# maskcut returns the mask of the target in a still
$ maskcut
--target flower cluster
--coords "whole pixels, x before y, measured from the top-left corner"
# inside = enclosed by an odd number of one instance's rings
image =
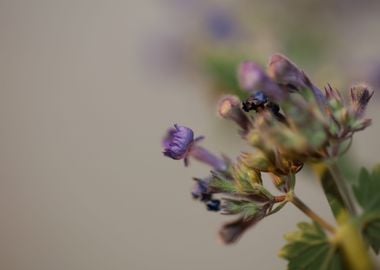
[[[288,202],[294,200],[295,176],[302,168],[305,163],[322,161],[337,157],[348,149],[354,133],[367,127],[372,122],[364,117],[364,112],[373,92],[365,85],[354,86],[351,90],[350,103],[345,103],[339,91],[328,85],[324,91],[314,85],[305,73],[284,56],[277,54],[270,58],[267,73],[258,65],[249,61],[243,62],[238,69],[238,78],[242,88],[250,93],[249,99],[241,101],[238,97],[229,95],[222,98],[218,106],[218,112],[221,117],[235,122],[239,127],[241,137],[250,145],[254,147],[256,151],[241,153],[235,163],[224,157],[218,157],[198,144],[203,137],[194,138],[194,133],[190,128],[176,125],[168,131],[164,141],[164,155],[176,160],[183,159],[186,166],[190,158],[206,163],[211,167],[211,174],[204,178],[194,178],[195,186],[192,192],[193,198],[205,203],[208,210],[221,212],[226,215],[238,215],[237,219],[223,226],[219,233],[224,243],[233,243],[249,228],[264,218],[278,211]],[[264,173],[269,174],[280,194],[274,195],[266,189],[262,179]]]

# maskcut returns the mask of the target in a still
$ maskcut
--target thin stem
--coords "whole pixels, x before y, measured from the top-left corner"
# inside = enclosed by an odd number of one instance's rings
[[[322,218],[318,215],[312,210],[303,202],[296,196],[294,194],[290,196],[289,197],[289,201],[291,202],[306,215],[312,219],[314,221],[331,233],[335,233],[335,228]]]
[[[344,180],[340,171],[339,168],[335,162],[333,162],[327,165],[330,172],[333,177],[334,180],[339,192],[340,193],[345,204],[348,210],[352,215],[356,216],[357,214],[356,210],[355,205],[351,198],[352,198],[350,190],[347,185],[345,180]]]

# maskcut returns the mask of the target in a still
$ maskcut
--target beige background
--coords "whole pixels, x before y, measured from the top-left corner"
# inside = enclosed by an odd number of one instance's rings
[[[170,15],[170,7],[161,5],[159,1],[9,1],[1,0],[0,5],[0,270],[126,269],[130,270],[165,269],[285,269],[285,262],[276,256],[283,242],[283,233],[293,230],[297,221],[306,220],[299,211],[289,206],[279,214],[265,220],[256,228],[248,232],[238,245],[226,247],[217,242],[216,233],[221,223],[229,218],[205,211],[202,205],[190,200],[191,177],[207,175],[208,168],[194,163],[191,169],[182,168],[181,163],[162,158],[160,140],[167,127],[176,122],[193,127],[196,133],[206,135],[205,145],[217,152],[229,153],[234,156],[244,144],[240,142],[233,125],[216,118],[215,110],[206,96],[207,86],[197,78],[189,76],[157,76],[149,72],[141,54],[145,39],[154,31],[175,29],[178,17]],[[366,131],[358,136],[353,151],[369,165],[376,163],[379,146],[376,124],[372,131]],[[318,184],[305,178],[299,180],[298,192],[310,206],[332,220],[326,204],[322,199]],[[369,114],[374,117],[380,112],[375,104]]]

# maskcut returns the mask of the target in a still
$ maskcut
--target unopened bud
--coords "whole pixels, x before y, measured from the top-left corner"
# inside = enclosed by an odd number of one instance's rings
[[[373,90],[369,90],[368,86],[364,85],[358,85],[351,88],[351,103],[352,109],[356,117],[360,118],[361,117],[362,117],[366,109],[367,105],[369,101],[372,97],[374,93],[374,91]]]
[[[270,79],[263,69],[253,62],[249,61],[245,61],[240,65],[238,73],[239,82],[242,88],[250,92],[251,93],[262,90],[265,94],[269,96],[273,101],[279,101],[283,100],[286,96],[286,94],[275,82]]]
[[[269,159],[263,152],[259,151],[253,154],[251,153],[242,153],[240,157],[241,162],[244,164],[249,168],[263,172],[274,172],[276,169],[272,162]]]
[[[287,87],[288,90],[293,90],[298,91],[309,88],[313,93],[316,99],[319,103],[323,104],[325,99],[322,91],[313,84],[303,71],[299,69],[296,65],[283,55],[279,54],[274,54],[270,59],[268,69],[268,73],[271,78],[278,83]]]
[[[224,118],[227,119],[234,121],[237,124],[243,129],[244,133],[247,133],[252,126],[252,124],[250,120],[247,115],[243,112],[240,106],[241,106],[241,102],[239,98],[235,96],[229,95],[222,98],[219,103],[218,110],[219,115]]]
[[[224,224],[220,231],[219,230],[219,234],[221,241],[225,244],[230,244],[234,243],[238,240],[246,230],[258,222],[261,219],[257,218],[246,219],[243,217],[241,217],[236,220],[229,223]]]

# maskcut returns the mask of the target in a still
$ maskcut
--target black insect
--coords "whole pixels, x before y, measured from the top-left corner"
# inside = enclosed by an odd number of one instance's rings
[[[249,98],[242,102],[242,109],[247,112],[251,111],[252,110],[258,111],[260,108],[264,108],[266,103],[268,103],[268,98],[263,92],[259,91],[253,95],[249,97]]]
[[[258,91],[253,95],[248,98],[244,101],[242,103],[242,109],[246,112],[252,111],[253,110],[257,112],[259,112],[266,109],[272,112],[275,117],[280,121],[286,123],[286,120],[284,116],[280,113],[280,109],[279,105],[275,103],[270,101],[268,97],[261,91]]]

